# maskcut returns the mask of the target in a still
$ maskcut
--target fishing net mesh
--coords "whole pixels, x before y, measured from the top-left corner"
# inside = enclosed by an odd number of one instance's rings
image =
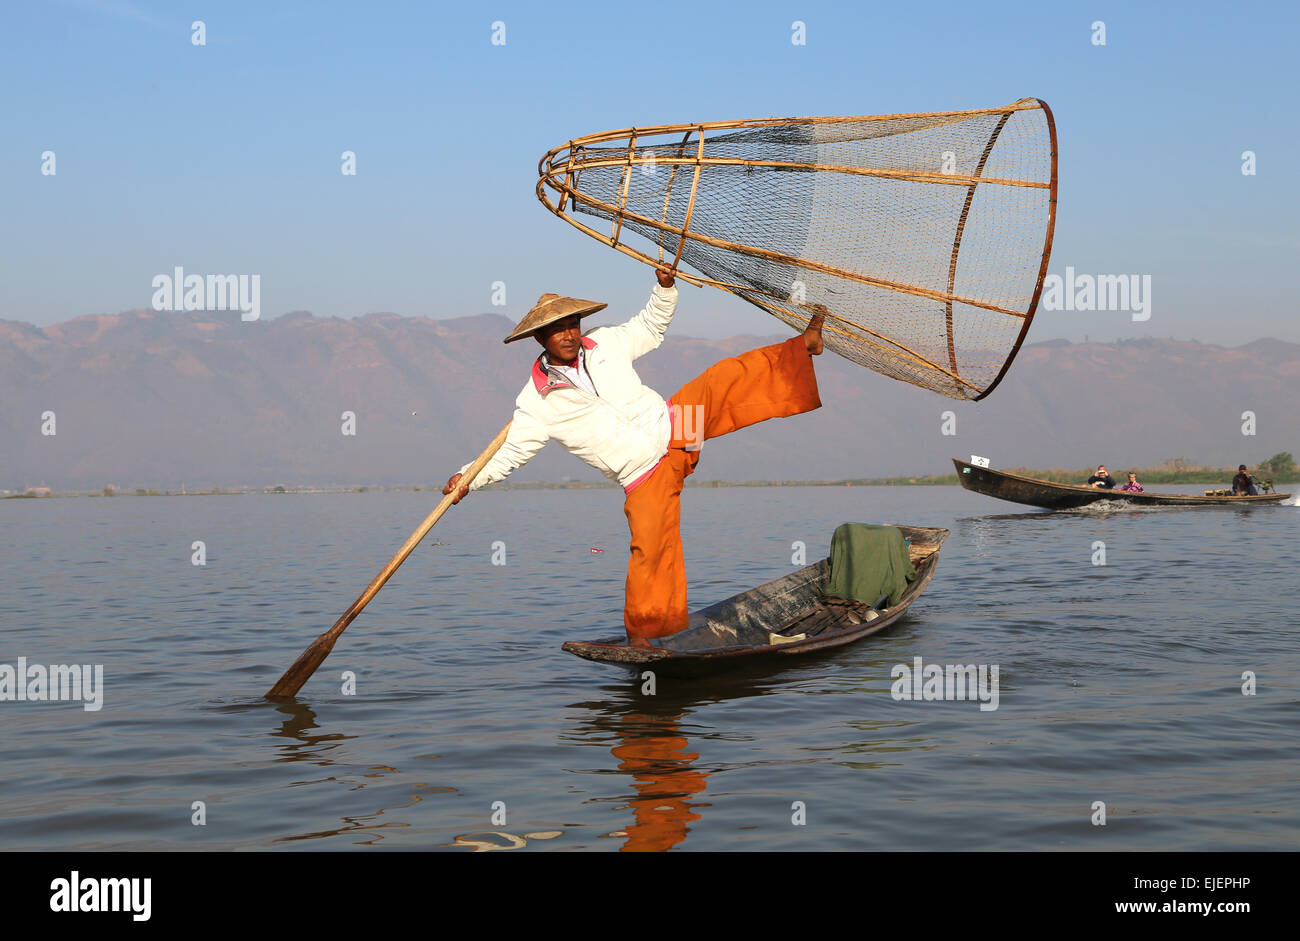
[[[732,292],[801,331],[815,310],[826,309],[826,348],[872,370],[954,398],[979,399],[1001,378],[1031,321],[1050,242],[1055,166],[1049,113],[1039,101],[1028,99],[1001,110],[878,118],[809,119],[678,126],[579,138],[543,157],[538,193],[547,207],[595,237],[650,264],[682,261],[704,276],[701,281]],[[597,217],[585,225],[572,214]]]

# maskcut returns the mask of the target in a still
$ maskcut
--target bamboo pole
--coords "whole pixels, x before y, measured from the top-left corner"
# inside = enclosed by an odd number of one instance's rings
[[[627,159],[624,171],[620,204],[620,210],[615,220],[615,225],[612,235],[612,244],[617,244],[623,222],[623,215],[622,211],[626,206],[629,190],[637,134],[634,130],[629,139]]]
[[[782,170],[828,172],[841,174],[966,187],[977,184],[985,184],[1027,188],[1050,189],[1050,182],[991,177],[973,177],[915,171],[902,171],[841,165],[722,157],[680,158],[665,157],[652,162],[662,165],[688,165],[758,167]],[[624,165],[624,160],[600,157],[588,157],[577,164],[579,169],[595,169]],[[642,160],[637,162],[647,164],[652,161]]]
[[[698,146],[695,164],[695,169],[686,212],[681,231],[681,236],[673,264],[674,270],[679,263],[687,236],[695,202],[698,185],[702,168],[703,151],[705,142],[705,137],[702,128],[698,132]]]
[[[1045,104],[1038,99],[1026,98],[1006,106],[991,108],[922,113],[905,113],[882,115],[783,117],[710,122],[700,122],[645,126],[610,130],[582,136],[556,148],[543,157],[543,161],[572,144],[589,145],[613,139],[624,138],[635,129],[644,137],[675,133],[688,129],[700,129],[709,131],[754,129],[764,127],[791,125],[813,125],[850,123],[855,124],[915,119],[935,119],[933,126],[940,126],[976,116],[1030,110],[1045,110]]]
[[[367,587],[331,628],[320,635],[298,658],[264,696],[268,699],[292,698],[326,658],[340,635],[368,604],[453,503],[461,486],[470,484],[505,441],[512,424],[508,422],[488,446],[465,471],[457,488],[444,497]]]
[[[971,184],[967,192],[955,232],[953,247],[950,259],[947,287],[949,295],[954,292],[958,258],[967,218],[978,183],[977,178]],[[974,177],[979,178],[990,154],[1000,134],[1010,117],[1009,113],[1003,115],[990,135],[976,167]],[[954,321],[951,301],[946,301],[945,306],[945,316],[950,364],[954,374],[958,371],[956,356]]]
[[[666,223],[673,185],[679,169],[682,164],[675,160],[672,164],[673,168],[665,192],[661,220],[661,226]],[[684,151],[684,147],[691,133],[688,129],[678,146],[679,158]],[[663,262],[663,247],[662,238],[657,240],[659,261]]]
[[[1021,330],[1012,348],[994,379],[974,400],[979,401],[990,395],[1003,379],[1024,342],[1038,306],[1048,267],[1052,249],[1057,209],[1058,185],[1058,143],[1053,113],[1047,103],[1037,99],[1023,99],[1035,101],[1042,111],[1049,135],[1049,147],[1051,163],[1050,176],[1051,184],[1048,203],[1048,217],[1037,279]]]

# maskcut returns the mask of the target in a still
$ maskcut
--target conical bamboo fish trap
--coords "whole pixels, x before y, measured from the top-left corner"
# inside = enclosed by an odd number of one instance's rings
[[[824,335],[828,349],[878,372],[955,398],[981,399],[998,384],[1019,348],[1035,313],[1051,248],[1057,188],[1055,126],[1047,104],[1031,97],[1001,108],[888,116],[785,118],[632,128],[588,135],[551,150],[540,160],[537,193],[546,208],[603,243],[658,268],[686,262],[703,276],[681,273],[682,279],[732,292],[800,330],[821,306],[828,314]],[[587,226],[575,213],[599,218]]]

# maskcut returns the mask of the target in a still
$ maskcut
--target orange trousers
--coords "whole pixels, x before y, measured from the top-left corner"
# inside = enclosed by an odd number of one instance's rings
[[[801,335],[780,344],[758,349],[719,362],[682,387],[669,401],[674,424],[667,454],[655,470],[626,496],[625,509],[631,534],[631,549],[626,586],[625,627],[630,641],[670,636],[688,626],[687,587],[680,531],[680,497],[685,480],[698,464],[701,442],[771,418],[795,415],[821,406],[812,360]]]

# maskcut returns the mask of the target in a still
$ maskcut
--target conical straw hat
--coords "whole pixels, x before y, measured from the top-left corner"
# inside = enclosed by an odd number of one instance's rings
[[[556,321],[574,314],[584,317],[604,309],[606,304],[549,293],[541,296],[534,306],[504,341],[508,343],[523,338]]]

